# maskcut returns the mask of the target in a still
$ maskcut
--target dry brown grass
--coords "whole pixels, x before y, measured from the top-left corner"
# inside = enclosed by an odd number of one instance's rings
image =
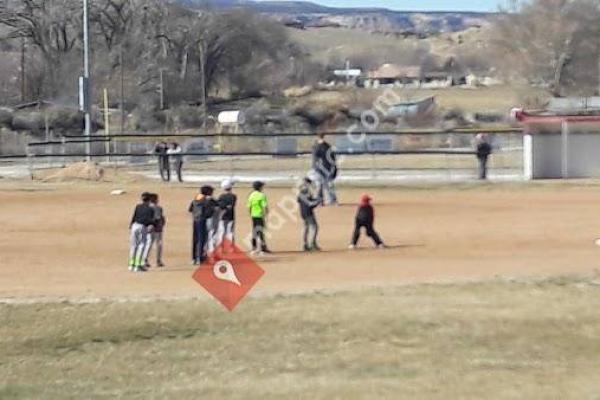
[[[600,299],[597,279],[561,279],[539,282],[497,282],[454,285],[424,285],[354,292],[248,299],[231,315],[212,302],[188,301],[133,303],[2,305],[0,311],[0,398],[124,398],[335,399],[451,399],[508,399],[525,398],[596,399],[600,394]]]
[[[515,107],[525,107],[531,97],[544,97],[546,93],[543,89],[521,86],[499,85],[501,86],[484,87],[473,89],[468,89],[460,87],[455,87],[440,89],[417,89],[399,88],[393,89],[397,96],[404,101],[421,99],[435,95],[437,107],[447,110],[459,109],[471,113],[496,113],[508,116],[511,109]],[[373,105],[378,97],[383,94],[384,89],[375,90],[371,89],[356,89],[352,91],[344,90],[345,95],[352,99],[358,96],[361,104]]]

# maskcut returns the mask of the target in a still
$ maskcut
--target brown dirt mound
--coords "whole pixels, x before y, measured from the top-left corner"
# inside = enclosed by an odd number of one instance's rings
[[[44,182],[61,182],[77,180],[92,181],[101,181],[104,176],[104,169],[100,167],[95,163],[91,162],[79,162],[67,166],[55,173],[44,178]]]

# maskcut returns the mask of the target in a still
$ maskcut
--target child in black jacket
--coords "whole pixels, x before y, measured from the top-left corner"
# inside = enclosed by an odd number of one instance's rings
[[[297,200],[298,201],[300,214],[304,224],[303,233],[303,251],[319,251],[321,250],[317,243],[318,225],[314,211],[315,209],[321,202],[321,198],[314,198],[311,193],[311,188],[312,182],[309,178],[305,178],[304,182],[300,187],[299,194]]]
[[[355,219],[355,226],[350,246],[348,247],[351,249],[355,249],[359,239],[362,227],[366,228],[366,233],[374,242],[377,248],[384,248],[386,247],[377,232],[375,231],[373,226],[374,222],[374,209],[371,203],[371,197],[366,194],[362,195]]]
[[[212,220],[219,204],[213,198],[214,188],[210,186],[202,186],[200,193],[190,205],[188,211],[193,215],[193,222],[192,257],[194,265],[202,264],[207,258],[208,244],[211,234],[210,230],[212,226]]]
[[[130,242],[129,265],[129,270],[133,272],[146,272],[145,263],[151,244],[151,234],[154,228],[155,222],[154,215],[154,211],[150,205],[151,197],[150,193],[146,192],[141,195],[142,202],[136,206],[130,224]]]
[[[233,192],[233,181],[227,179],[222,182],[221,186],[224,191],[217,200],[221,211],[219,215],[217,239],[215,245],[223,247],[224,239],[228,240],[230,244],[235,244],[235,210],[237,202],[237,197]],[[225,248],[222,250],[231,250]]]

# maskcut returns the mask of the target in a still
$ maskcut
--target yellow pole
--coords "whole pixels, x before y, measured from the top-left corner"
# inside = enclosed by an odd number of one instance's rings
[[[107,141],[105,143],[105,151],[110,160],[110,140],[108,137],[110,134],[110,127],[109,108],[109,104],[108,91],[105,87],[103,90],[104,110],[104,122],[105,128],[104,130],[107,137]]]

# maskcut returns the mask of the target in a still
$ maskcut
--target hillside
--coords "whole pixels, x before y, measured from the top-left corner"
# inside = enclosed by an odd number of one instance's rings
[[[307,27],[326,26],[333,26],[381,32],[411,32],[419,34],[462,31],[469,28],[488,25],[492,13],[440,11],[430,12],[418,12],[396,11],[383,8],[336,8],[322,6],[311,2],[291,1],[266,1],[260,2],[248,0],[175,0],[181,4],[193,8],[226,9],[243,8],[270,15],[280,20],[298,22]]]
[[[374,68],[386,62],[390,62],[405,65],[412,65],[423,61],[423,57],[429,54],[436,58],[438,62],[442,62],[450,57],[455,57],[475,72],[486,74],[488,66],[485,50],[489,35],[489,28],[470,28],[461,32],[453,32],[431,35],[426,38],[410,37],[403,37],[396,34],[373,33],[358,29],[325,27],[325,28],[289,29],[289,33],[293,40],[300,44],[313,59],[325,65],[342,68],[345,60],[350,60],[354,66]]]

